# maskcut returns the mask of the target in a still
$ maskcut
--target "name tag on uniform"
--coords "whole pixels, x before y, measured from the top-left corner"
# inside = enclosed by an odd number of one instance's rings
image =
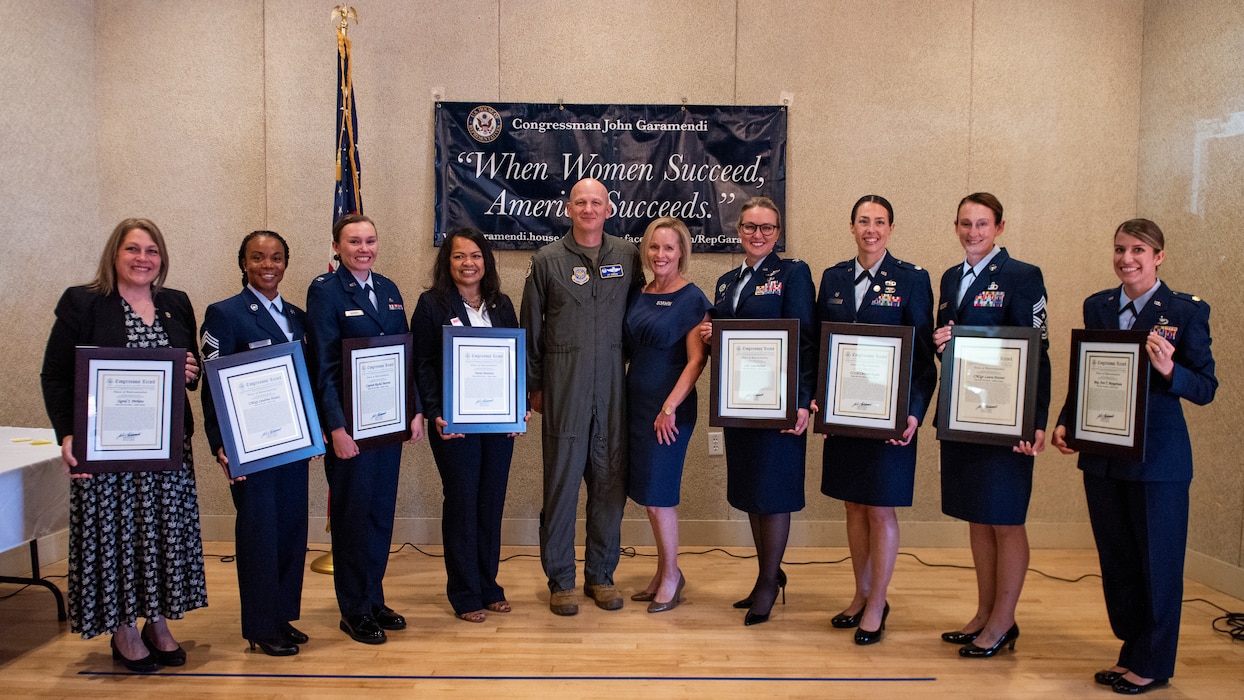
[[[600,266],[599,271],[601,279],[607,278],[624,277],[623,266],[619,264],[612,264],[610,265]]]
[[[841,298],[832,298],[827,300],[828,305],[842,305],[845,301]]]
[[[362,316],[365,312],[361,309],[353,309],[345,311],[345,316],[348,317]]]
[[[1005,292],[999,291],[982,291],[973,299],[973,307],[999,308],[1003,307],[1004,298]]]
[[[671,307],[673,303],[671,300],[659,300],[655,302],[655,306]]]
[[[463,326],[463,324],[459,317],[454,316],[450,320],[450,326]]]
[[[269,338],[268,338],[248,343],[248,349],[254,349],[269,346],[272,344],[272,340]]]

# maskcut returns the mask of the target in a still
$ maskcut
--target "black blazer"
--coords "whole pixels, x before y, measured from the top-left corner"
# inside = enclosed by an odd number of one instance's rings
[[[125,347],[127,341],[122,300],[118,293],[103,295],[81,286],[67,288],[58,302],[55,312],[56,318],[46,346],[41,378],[45,406],[58,442],[73,434],[75,359],[75,347],[80,346]],[[163,288],[154,297],[156,314],[169,339],[169,347],[186,349],[200,359],[196,342],[197,326],[194,312],[187,294],[178,290]],[[184,414],[186,436],[193,435],[193,416],[187,398]],[[197,378],[186,386],[191,391],[197,387]]]
[[[267,309],[268,300],[257,295],[248,288],[234,296],[211,305],[207,308],[202,329],[202,355],[209,360],[264,346],[289,342]],[[205,385],[201,396],[205,421],[205,430],[213,457],[223,445],[210,385]],[[289,324],[295,342],[303,342],[305,338],[305,312],[282,298],[283,306],[282,311]]]
[[[1192,449],[1180,399],[1186,399],[1197,405],[1204,405],[1213,400],[1218,384],[1211,349],[1209,322],[1210,306],[1197,297],[1173,291],[1163,283],[1138,314],[1132,328],[1145,331],[1158,330],[1175,346],[1173,374],[1169,382],[1153,369],[1150,375],[1145,444],[1146,452],[1144,461],[1132,461],[1110,458],[1103,455],[1081,453],[1078,462],[1080,470],[1099,476],[1129,481],[1189,481],[1193,475]],[[1119,287],[1089,296],[1083,303],[1084,324],[1087,329],[1118,329]],[[1065,405],[1058,424],[1064,424],[1067,409]]]
[[[443,326],[453,325],[451,319],[457,318],[463,326],[471,326],[465,306],[460,297],[456,296],[446,302],[436,291],[428,290],[421,294],[411,319],[411,327],[414,340],[415,374],[426,418],[433,423],[442,413]],[[502,294],[488,303],[488,313],[494,327],[518,328],[518,320],[512,302],[508,296]]]
[[[373,271],[372,277],[379,310],[373,307],[366,292],[345,266],[341,264],[335,272],[319,276],[310,284],[307,295],[307,327],[308,369],[316,397],[322,426],[326,434],[346,425],[342,390],[341,341],[345,339],[407,333],[408,327],[402,297],[397,287],[391,280]],[[416,392],[415,401],[416,413],[423,412]]]

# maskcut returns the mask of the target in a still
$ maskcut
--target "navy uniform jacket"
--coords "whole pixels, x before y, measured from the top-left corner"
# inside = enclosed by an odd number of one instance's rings
[[[1186,399],[1198,405],[1208,404],[1214,398],[1217,386],[1209,326],[1210,306],[1197,297],[1172,291],[1163,282],[1133,322],[1133,330],[1158,330],[1175,346],[1173,374],[1169,382],[1154,370],[1150,373],[1144,460],[1139,462],[1121,460],[1100,455],[1080,453],[1079,469],[1098,476],[1128,481],[1189,481],[1193,475],[1192,450],[1180,399]],[[1118,330],[1119,287],[1096,293],[1085,300],[1083,310],[1085,328]]]
[[[334,272],[319,276],[310,284],[307,295],[307,306],[310,311],[307,316],[308,363],[323,429],[326,434],[346,426],[342,388],[342,358],[341,343],[343,339],[408,333],[407,317],[400,292],[392,281],[373,271],[371,275],[379,309],[373,308],[366,292],[346,267],[342,265]],[[415,413],[422,412],[416,392]]]
[[[748,281],[747,286],[740,294],[737,310],[731,308],[733,287],[739,276],[740,268],[733,269],[720,277],[715,287],[714,308],[711,313],[714,319],[797,319],[799,323],[799,350],[798,407],[808,409],[815,387],[817,358],[816,347],[819,340],[813,321],[813,313],[815,294],[809,267],[799,259],[781,259],[775,252],[764,259]]]
[[[56,318],[47,343],[41,377],[45,405],[58,442],[73,434],[75,359],[75,346],[125,347],[127,342],[124,311],[119,293],[103,295],[81,286],[67,288],[56,306]],[[188,296],[179,290],[164,288],[154,295],[155,313],[168,337],[169,347],[186,349],[198,358],[197,329],[194,312]],[[186,436],[193,434],[193,417],[187,396],[184,414]],[[196,381],[187,385],[187,390],[192,390],[198,385]]]
[[[207,308],[202,328],[203,352],[205,359],[213,359],[261,347],[288,342],[284,333],[272,317],[266,306],[271,302],[248,289],[243,289],[239,294],[211,305]],[[213,457],[223,445],[210,386],[205,385],[202,397],[206,433]],[[288,322],[295,342],[304,342],[305,312],[282,298],[282,311]]]
[[[451,319],[457,318],[463,326],[471,326],[465,306],[459,297],[455,295],[446,306],[437,293],[429,290],[420,295],[410,324],[414,335],[415,372],[425,416],[429,421],[431,430],[435,431],[435,418],[442,416],[443,370],[443,327],[451,325]],[[514,307],[508,295],[500,294],[497,298],[489,302],[487,311],[493,327],[518,328],[518,321]]]
[[[1009,258],[1006,248],[1002,248],[968,289],[958,307],[954,305],[961,279],[962,264],[949,268],[941,279],[939,303],[936,326],[941,327],[953,320],[956,325],[975,326],[1031,326],[1041,330],[1036,408],[1036,429],[1045,431],[1048,420],[1048,411],[1051,394],[1051,367],[1048,354],[1049,343],[1046,322],[1046,292],[1040,267]]]
[[[922,423],[936,385],[937,373],[933,341],[933,302],[929,273],[919,266],[896,259],[887,251],[875,278],[865,294],[862,308],[857,310],[855,303],[855,258],[850,259],[825,270],[821,281],[816,308],[816,326],[819,340],[819,327],[822,322],[855,323],[915,327],[908,412]]]

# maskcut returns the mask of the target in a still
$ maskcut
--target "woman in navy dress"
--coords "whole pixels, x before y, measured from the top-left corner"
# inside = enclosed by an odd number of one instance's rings
[[[230,489],[237,513],[235,521],[236,560],[243,636],[269,656],[294,656],[309,638],[290,623],[299,619],[308,530],[308,460],[303,459],[245,476],[231,477],[212,394],[206,385],[202,394],[206,435],[211,449],[230,484]],[[304,340],[305,312],[281,298],[279,287],[289,260],[288,244],[277,232],[256,230],[245,236],[238,252],[238,264],[243,273],[243,290],[237,295],[208,306],[201,331],[203,356],[208,360],[260,347]]]
[[[91,474],[74,472],[78,464],[73,454],[74,410],[84,397],[75,395],[75,347],[80,346],[145,348],[158,347],[187,348],[184,380],[188,391],[196,387],[199,377],[195,314],[186,293],[163,286],[169,270],[169,252],[159,228],[148,219],[132,218],[119,222],[104,245],[94,281],[86,285],[67,288],[56,307],[56,319],[47,342],[41,376],[45,407],[60,444],[64,468],[70,478],[68,584],[69,619],[72,631],[88,638],[111,633],[112,658],[134,673],[151,673],[163,666],[183,666],[187,655],[170,631],[167,619],[181,619],[185,612],[207,605],[197,492],[191,444],[193,417],[187,398],[184,408],[185,427],[181,469]],[[136,624],[139,617],[148,619],[140,632]]]
[[[966,256],[965,262],[949,269],[942,277],[934,343],[938,353],[943,351],[954,325],[1035,327],[1041,330],[1037,386],[1028,388],[1036,392],[1035,436],[1033,442],[1019,441],[1011,447],[949,441],[941,441],[942,512],[970,522],[970,539],[977,580],[978,606],[974,616],[959,630],[942,634],[943,641],[961,645],[959,652],[964,657],[992,657],[1006,645],[1013,650],[1019,631],[1014,615],[1029,561],[1029,547],[1024,523],[1031,493],[1034,456],[1044,448],[1051,378],[1046,319],[1046,293],[1040,268],[1014,259],[994,242],[1005,228],[1002,204],[990,193],[974,193],[960,201],[954,226]]]
[[[899,528],[895,507],[912,505],[917,451],[916,435],[936,385],[937,371],[933,348],[933,302],[929,274],[920,267],[894,258],[886,248],[895,224],[892,204],[878,195],[865,195],[853,206],[850,228],[857,247],[857,256],[825,270],[820,284],[816,308],[817,328],[821,322],[860,323],[907,326],[915,328],[907,422],[901,439],[888,441],[828,435],[823,450],[822,493],[845,502],[847,532],[855,582],[855,595],[845,610],[830,621],[835,628],[857,628],[854,641],[862,646],[880,641],[889,607],[885,597],[894,569],[899,543]]]
[[[443,432],[448,424],[443,417],[443,327],[450,326],[517,328],[519,323],[511,299],[500,291],[500,281],[491,249],[483,235],[472,229],[455,229],[442,242],[432,273],[432,286],[419,297],[411,322],[414,339],[415,370],[425,414],[437,430],[428,436],[443,488],[442,530],[447,576],[447,594],[456,616],[468,622],[483,623],[489,611],[506,614],[512,610],[498,581],[502,519],[515,434],[455,434]]]
[[[773,252],[781,229],[781,217],[775,203],[765,197],[755,197],[743,204],[737,231],[745,257],[744,265],[721,276],[715,289],[714,319],[797,319],[799,323],[799,368],[796,424],[788,429],[724,428],[727,467],[727,501],[734,507],[748,513],[760,570],[755,585],[747,597],[734,603],[735,608],[748,608],[743,624],[756,625],[767,621],[780,589],[784,596],[786,577],[780,566],[789,534],[791,514],[805,507],[804,490],[807,424],[816,371],[816,340],[813,329],[814,289],[808,264],[796,259],[783,259]],[[701,338],[707,344],[711,341],[712,323],[701,323]]]
[[[1190,483],[1193,473],[1192,453],[1181,398],[1202,406],[1213,400],[1218,383],[1210,347],[1209,306],[1198,297],[1172,291],[1156,275],[1164,257],[1164,234],[1153,221],[1135,218],[1120,225],[1114,235],[1114,270],[1123,285],[1091,295],[1083,304],[1084,325],[1089,329],[1148,330],[1145,349],[1150,365],[1144,460],[1137,461],[1084,453],[1079,457],[1090,517],[1098,550],[1107,612],[1112,629],[1123,644],[1114,667],[1095,673],[1095,681],[1123,694],[1136,694],[1166,685],[1174,672],[1180,622]],[[1065,406],[1051,441],[1064,455],[1073,453],[1066,443]]]
[[[678,566],[678,524],[676,508],[680,500],[680,486],[686,450],[696,422],[697,400],[695,385],[707,361],[707,352],[698,330],[711,306],[702,291],[684,277],[689,260],[691,241],[687,226],[677,218],[663,217],[648,225],[640,245],[643,264],[654,277],[641,291],[634,292],[624,322],[624,342],[630,362],[627,374],[628,444],[629,469],[627,495],[646,508],[658,549],[658,569],[645,589],[633,595],[632,600],[649,602],[648,613],[662,612],[678,606],[685,580]]]
[[[340,629],[357,642],[379,645],[387,640],[386,631],[406,628],[405,618],[386,606],[383,585],[391,545],[402,445],[393,443],[361,450],[346,428],[342,364],[342,339],[407,333],[409,327],[401,295],[395,283],[371,270],[379,248],[374,222],[362,214],[348,214],[334,223],[332,246],[340,264],[335,272],[319,276],[310,284],[307,294],[307,316],[308,364],[323,430],[332,442],[326,451],[325,464],[329,493],[335,591],[341,615]],[[416,414],[410,422],[411,442],[422,438],[423,415],[416,395]]]

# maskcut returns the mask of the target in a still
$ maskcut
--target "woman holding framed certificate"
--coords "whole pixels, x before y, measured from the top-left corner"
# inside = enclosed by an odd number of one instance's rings
[[[1030,557],[1025,522],[1031,492],[1034,456],[1044,448],[1051,380],[1046,319],[1046,293],[1040,268],[1014,259],[994,242],[1005,230],[1002,205],[994,195],[982,192],[969,195],[959,202],[954,227],[966,261],[947,270],[941,279],[936,331],[933,338],[938,354],[950,343],[954,325],[1039,329],[1037,386],[998,389],[1012,396],[1022,392],[1035,393],[1035,434],[1032,441],[1016,440],[1013,446],[941,440],[942,509],[945,514],[968,521],[977,582],[978,608],[962,629],[942,634],[943,641],[960,645],[960,656],[972,658],[993,657],[1004,647],[1014,648],[1019,632],[1014,616]],[[938,421],[951,420],[939,410]],[[952,371],[944,362],[942,373]]]
[[[1150,364],[1143,458],[1137,460],[1082,452],[1077,463],[1083,475],[1089,513],[1099,554],[1106,607],[1112,630],[1123,643],[1115,665],[1095,674],[1095,681],[1123,694],[1136,694],[1167,685],[1174,672],[1180,623],[1184,561],[1186,548],[1190,482],[1193,475],[1192,451],[1181,399],[1203,406],[1213,400],[1218,384],[1210,348],[1209,305],[1196,296],[1174,292],[1156,276],[1164,257],[1164,236],[1157,224],[1144,218],[1121,223],[1114,235],[1113,268],[1122,285],[1099,292],[1083,301],[1085,328],[1148,331],[1143,347]],[[1066,416],[1076,396],[1069,396],[1051,441],[1064,455],[1075,452],[1067,444]]]
[[[743,204],[737,229],[745,263],[719,277],[715,292],[714,319],[793,319],[798,321],[798,361],[797,396],[786,398],[797,402],[796,422],[789,429],[724,427],[727,470],[727,501],[735,508],[747,512],[757,552],[759,572],[749,596],[736,602],[733,607],[748,610],[743,621],[748,626],[767,622],[779,592],[783,594],[787,578],[780,567],[789,535],[791,514],[805,507],[804,489],[807,427],[816,371],[816,342],[813,329],[814,288],[809,268],[801,260],[780,258],[774,251],[781,228],[781,215],[775,203],[767,197],[754,197]],[[707,344],[712,342],[712,322],[700,325],[701,339]]]
[[[818,327],[823,322],[907,326],[914,329],[908,405],[900,407],[907,416],[901,438],[887,440],[830,433],[826,438],[823,453],[822,493],[845,502],[847,533],[855,582],[855,593],[847,607],[830,621],[835,628],[856,628],[855,644],[867,645],[881,640],[889,607],[885,595],[894,570],[899,543],[899,528],[895,507],[912,505],[917,451],[916,433],[936,386],[937,371],[933,347],[933,305],[930,278],[924,268],[896,259],[886,249],[895,224],[892,205],[879,195],[866,195],[857,201],[851,212],[850,229],[857,247],[856,257],[824,270],[816,303]],[[901,375],[891,372],[890,381]]]
[[[624,343],[629,362],[627,374],[628,464],[627,496],[645,507],[658,549],[658,569],[644,590],[631,596],[633,601],[648,602],[648,613],[669,611],[679,604],[685,580],[678,566],[678,526],[677,509],[686,450],[698,417],[695,384],[707,362],[707,350],[700,338],[699,326],[708,319],[709,301],[700,289],[685,278],[691,250],[690,232],[681,220],[666,216],[649,223],[639,247],[643,264],[654,276],[642,289],[632,292],[624,324]]]
[[[331,527],[334,561],[334,586],[341,614],[340,629],[357,642],[379,645],[387,640],[386,631],[405,629],[406,619],[385,604],[383,584],[392,536],[401,454],[401,442],[389,442],[371,447],[361,447],[347,429],[347,404],[352,388],[344,385],[343,340],[408,333],[408,325],[401,294],[394,282],[371,270],[379,249],[375,224],[363,214],[348,214],[333,224],[332,245],[340,264],[336,271],[317,277],[309,286],[307,297],[308,368],[316,396],[322,427],[331,440],[331,449],[326,444],[325,469],[329,485]],[[416,398],[414,416],[409,424],[412,442],[421,438],[423,417]],[[404,366],[382,379],[389,384],[406,381]]]
[[[228,481],[237,513],[235,521],[235,545],[243,637],[270,656],[297,655],[300,645],[309,639],[290,623],[299,619],[308,530],[308,459],[298,459],[280,466],[233,478],[223,442],[220,419],[209,381],[201,395],[208,442]],[[304,341],[305,312],[282,298],[278,289],[289,260],[289,246],[279,234],[269,231],[255,231],[245,235],[238,252],[238,264],[243,273],[243,289],[239,294],[208,306],[202,328],[202,353],[207,360],[273,345]]]
[[[187,348],[184,381],[191,390],[199,380],[195,314],[186,293],[164,287],[169,267],[168,249],[159,228],[148,219],[129,218],[116,226],[105,244],[93,282],[67,289],[57,305],[55,321],[46,348],[41,378],[46,409],[61,446],[66,472],[70,475],[69,616],[72,630],[86,638],[110,633],[113,659],[135,673],[151,673],[163,666],[183,666],[187,655],[172,635],[166,622],[207,604],[196,485],[191,448],[193,417],[188,405],[184,409],[184,440],[180,447],[182,468],[165,471],[125,471],[91,474],[74,472],[80,466],[74,455],[74,416],[79,404],[87,400],[75,381],[75,346],[133,348]],[[140,634],[136,624],[139,617],[148,619]]]
[[[426,416],[437,428],[428,438],[443,486],[442,532],[447,576],[446,592],[455,613],[463,621],[483,623],[488,611],[507,614],[512,609],[497,579],[501,544],[501,526],[515,435],[503,433],[447,433],[445,420],[443,334],[445,326],[518,328],[518,319],[511,299],[500,291],[500,280],[491,248],[482,234],[469,228],[449,231],[439,250],[432,272],[432,286],[419,297],[411,322],[414,339],[415,372]]]

